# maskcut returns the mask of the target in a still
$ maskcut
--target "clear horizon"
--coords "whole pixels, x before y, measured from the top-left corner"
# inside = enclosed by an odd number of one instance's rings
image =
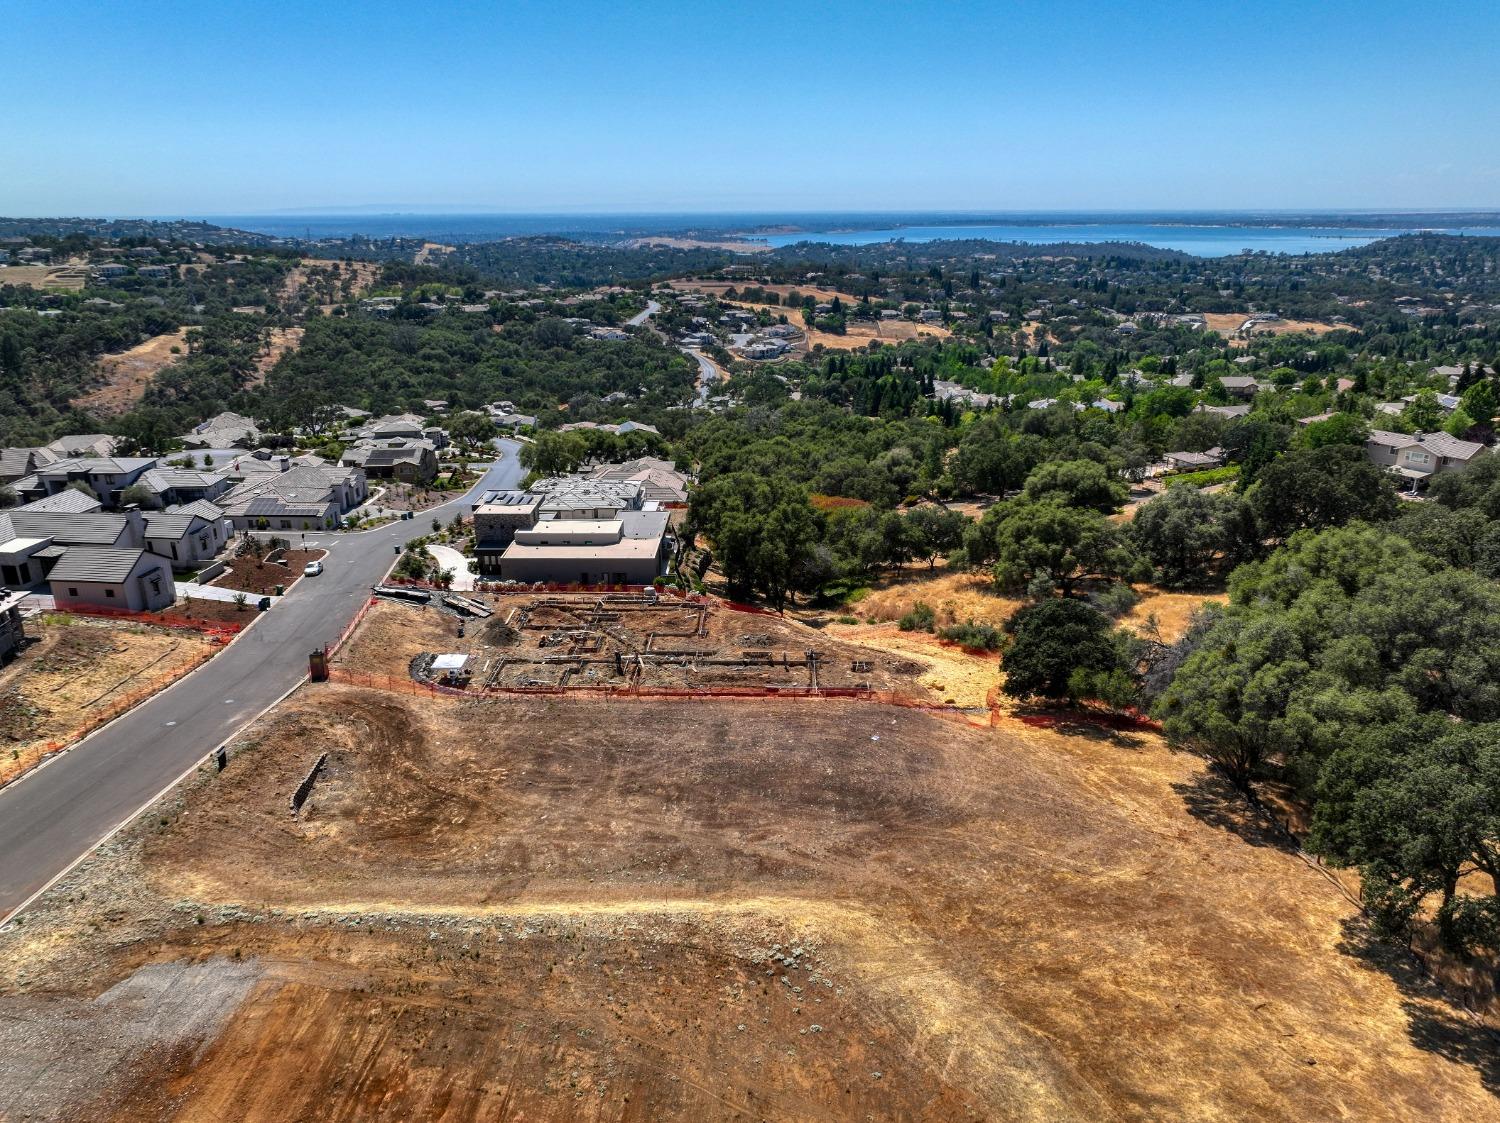
[[[599,3],[452,6],[418,13],[403,5],[332,0],[314,9],[278,1],[211,12],[179,0],[140,8],[22,2],[6,10],[11,41],[65,46],[12,52],[0,80],[7,110],[8,173],[0,183],[0,214],[158,216],[419,213],[526,215],[1171,213],[1424,211],[1500,209],[1500,136],[1492,126],[1500,91],[1492,44],[1500,40],[1500,6],[1460,0],[1431,15],[1409,4],[1270,0],[1253,14],[1164,0],[1129,6],[1077,1],[1043,10],[1018,4],[844,4],[818,8],[770,1],[751,10],[664,3],[638,8]]]

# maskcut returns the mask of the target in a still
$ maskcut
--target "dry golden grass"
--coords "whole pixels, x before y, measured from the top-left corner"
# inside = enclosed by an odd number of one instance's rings
[[[102,357],[97,364],[97,369],[105,383],[74,401],[80,408],[99,414],[111,415],[126,412],[140,400],[156,373],[187,353],[186,328],[153,337],[123,352]]]
[[[1120,624],[1140,634],[1144,634],[1149,620],[1154,616],[1158,633],[1164,642],[1173,643],[1185,633],[1194,613],[1208,603],[1227,603],[1226,594],[1183,593],[1163,591],[1144,585],[1134,586],[1142,597],[1141,601],[1121,619]]]
[[[49,752],[72,742],[110,716],[111,710],[144,691],[160,690],[209,657],[215,649],[197,633],[58,614],[27,622],[27,633],[35,639],[0,674],[0,781],[11,780],[38,764]]]
[[[998,595],[992,590],[989,578],[981,573],[953,572],[940,568],[933,570],[911,569],[894,578],[883,582],[850,606],[850,612],[871,623],[895,622],[912,610],[918,602],[926,603],[936,611],[939,626],[972,621],[1000,626],[1021,607],[1022,601]]]

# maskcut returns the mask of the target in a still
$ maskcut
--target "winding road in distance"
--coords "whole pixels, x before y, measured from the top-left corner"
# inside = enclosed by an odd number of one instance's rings
[[[340,636],[394,560],[394,547],[431,530],[431,517],[452,518],[484,490],[515,488],[524,475],[515,441],[496,441],[502,455],[468,493],[412,519],[364,532],[307,534],[307,544],[328,550],[323,575],[300,580],[257,622],[205,665],[0,792],[0,918],[8,919],[28,901],[217,748],[246,723],[298,684],[306,673],[309,652]]]

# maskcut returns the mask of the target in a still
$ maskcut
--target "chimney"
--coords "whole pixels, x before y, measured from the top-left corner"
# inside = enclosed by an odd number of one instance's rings
[[[145,523],[141,511],[136,507],[132,506],[123,512],[129,531],[129,548],[139,548],[144,546]]]
[[[291,466],[291,458],[287,455],[282,455],[276,458],[280,472],[285,472],[289,470]]]

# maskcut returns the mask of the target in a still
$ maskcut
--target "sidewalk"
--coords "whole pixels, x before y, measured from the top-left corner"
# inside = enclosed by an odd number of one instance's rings
[[[453,570],[454,577],[451,587],[452,591],[470,591],[474,589],[477,577],[471,567],[471,559],[451,547],[441,545],[431,544],[426,547],[427,551],[437,562],[441,568]]]
[[[237,590],[209,585],[203,585],[181,582],[175,582],[175,590],[179,601],[190,598],[196,600],[208,600],[233,603],[237,596],[243,595],[253,602],[259,599],[258,594],[242,593]]]

